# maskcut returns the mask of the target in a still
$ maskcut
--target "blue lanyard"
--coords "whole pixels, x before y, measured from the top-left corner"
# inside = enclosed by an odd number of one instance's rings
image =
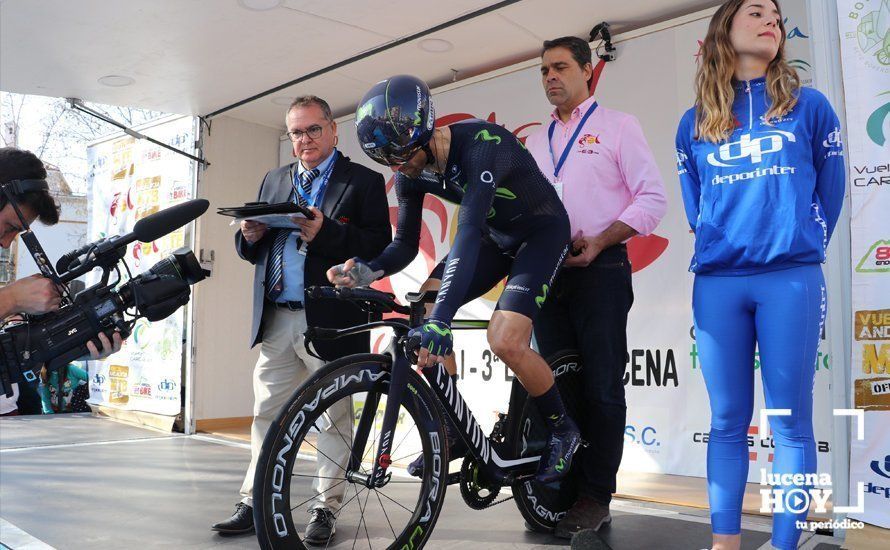
[[[597,107],[597,102],[593,102],[578,124],[571,138],[566,144],[558,162],[555,162],[554,175],[554,179],[557,179],[558,175],[568,156],[569,151],[589,117]],[[555,120],[550,123],[548,134],[548,144],[551,156],[555,160],[552,145],[552,138],[555,128],[556,121]]]
[[[296,181],[292,181],[292,185],[295,192],[306,201],[306,203],[312,206],[318,206],[317,202],[321,201],[335,163],[339,155],[339,151],[335,150],[331,159],[324,173],[320,177],[320,183],[318,191],[316,194],[316,202],[311,201],[311,193],[307,195],[303,190],[301,186],[296,184]],[[299,179],[299,171],[296,171],[294,180]]]

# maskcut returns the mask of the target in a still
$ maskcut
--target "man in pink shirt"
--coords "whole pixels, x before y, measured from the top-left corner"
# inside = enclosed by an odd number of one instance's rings
[[[598,105],[589,90],[593,71],[589,44],[577,37],[565,37],[543,42],[541,76],[548,100],[555,106],[551,122],[527,138],[526,145],[546,177],[553,183],[568,212],[573,242],[573,255],[568,257],[533,327],[540,353],[545,357],[561,349],[578,348],[583,357],[584,394],[588,408],[574,414],[588,443],[575,467],[580,469],[580,492],[578,500],[556,527],[556,535],[567,539],[582,529],[597,529],[611,521],[609,506],[622,456],[626,409],[623,379],[627,346],[626,332],[627,316],[633,301],[630,266],[625,242],[636,235],[652,233],[665,213],[666,201],[662,180],[637,118]]]

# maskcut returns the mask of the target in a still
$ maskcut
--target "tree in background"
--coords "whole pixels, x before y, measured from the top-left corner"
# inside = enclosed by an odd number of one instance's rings
[[[87,144],[121,131],[117,128],[77,110],[71,109],[65,99],[0,92],[0,140],[4,147],[13,146],[32,151],[44,162],[58,167],[74,193],[85,194],[88,170],[87,157]],[[156,119],[164,117],[166,113],[128,107],[112,106],[85,102],[86,106],[130,127],[138,126]]]

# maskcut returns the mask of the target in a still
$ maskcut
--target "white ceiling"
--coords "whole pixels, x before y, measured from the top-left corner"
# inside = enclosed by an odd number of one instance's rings
[[[245,9],[238,0],[0,0],[0,89],[10,92],[77,98],[101,103],[132,106],[180,114],[205,115],[359,54],[495,4],[492,0],[278,0],[281,5],[265,12]],[[286,99],[308,92],[326,98],[337,116],[348,113],[372,84],[392,74],[411,73],[426,79],[433,86],[451,81],[454,68],[461,79],[537,56],[543,39],[566,35],[587,37],[591,28],[602,20],[610,21],[614,34],[719,4],[719,0],[522,0],[337,69],[228,111],[227,115],[282,129]],[[445,39],[455,46],[446,53],[429,53],[418,47],[423,38]],[[134,85],[108,88],[96,81],[107,74],[134,78]]]

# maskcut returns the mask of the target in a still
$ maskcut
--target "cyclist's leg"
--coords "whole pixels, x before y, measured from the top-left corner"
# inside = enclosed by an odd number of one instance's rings
[[[468,303],[484,295],[497,285],[509,272],[513,259],[502,251],[488,238],[484,237],[476,265],[476,275],[470,285],[463,303]],[[438,291],[441,286],[441,281],[445,265],[445,259],[434,268],[428,278],[420,287],[421,291],[431,290]],[[455,357],[453,353],[447,357],[444,365],[449,375],[454,376],[457,371]],[[434,304],[426,304],[426,317],[431,314]]]
[[[534,320],[533,329],[537,350],[544,359],[559,351],[570,349],[580,349],[579,343],[571,318],[572,303],[563,293],[565,273],[564,270],[554,281],[547,298]]]
[[[553,386],[554,378],[546,361],[530,347],[532,324],[546,301],[555,277],[568,251],[569,230],[567,221],[558,219],[549,225],[538,229],[527,237],[519,248],[510,268],[510,272],[505,289],[500,298],[489,325],[488,338],[492,350],[517,376],[530,395],[536,397],[545,393]]]
[[[569,471],[572,459],[581,441],[577,425],[567,415],[552,373],[546,361],[530,347],[533,320],[547,299],[552,283],[568,251],[569,229],[567,220],[558,219],[546,227],[540,227],[525,240],[516,256],[504,291],[489,325],[488,338],[492,350],[516,375],[545,419],[552,434],[549,449],[539,464],[537,479],[545,483],[558,480]]]
[[[477,261],[476,268],[477,275],[472,282],[463,303],[465,304],[483,295],[489,291],[506,276],[512,264],[512,258],[504,253],[489,238],[483,238],[482,245]],[[449,460],[463,457],[466,453],[467,449],[458,433],[459,429],[452,424],[447,413],[443,412],[443,416],[446,420],[446,433],[449,440]],[[438,264],[425,282],[421,285],[420,290],[439,290],[445,263],[444,260]],[[408,472],[412,475],[419,477],[423,475],[423,457],[419,456],[408,467]],[[456,381],[456,361],[453,353],[446,357],[444,365],[449,375]],[[427,304],[426,309],[427,317],[431,312],[434,304]]]

